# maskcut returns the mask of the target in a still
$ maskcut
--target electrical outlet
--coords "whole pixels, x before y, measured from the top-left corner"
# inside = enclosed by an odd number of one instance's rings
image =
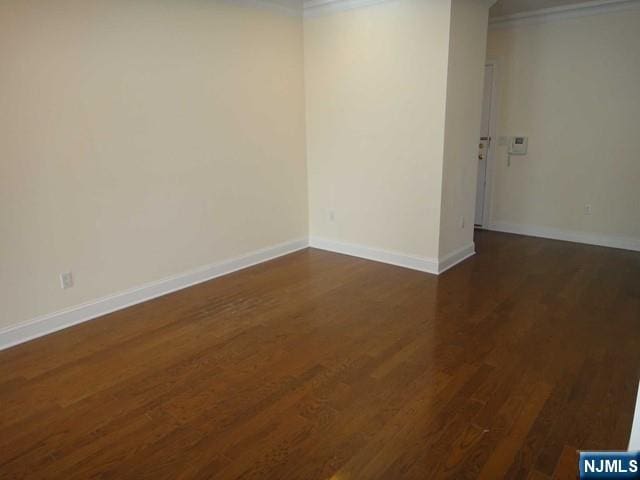
[[[592,213],[592,205],[590,204],[585,204],[584,209],[584,214],[587,215],[591,215]]]
[[[72,272],[66,272],[60,274],[60,278],[61,288],[64,289],[68,289],[74,286],[74,281]]]

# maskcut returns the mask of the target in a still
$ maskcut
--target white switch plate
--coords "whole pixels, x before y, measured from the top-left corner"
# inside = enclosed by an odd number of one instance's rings
[[[66,272],[60,274],[60,278],[61,288],[64,289],[68,289],[74,286],[74,283],[73,276],[72,272]]]

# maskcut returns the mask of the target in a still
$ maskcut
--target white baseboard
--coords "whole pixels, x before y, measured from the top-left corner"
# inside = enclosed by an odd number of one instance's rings
[[[458,264],[469,258],[475,254],[475,245],[472,241],[472,243],[453,252],[439,259],[438,272],[439,274],[443,273]]]
[[[261,249],[236,258],[205,266],[180,274],[112,295],[108,296],[15,325],[0,330],[0,350],[22,343],[107,314],[140,303],[249,267],[308,247],[308,240],[304,238]]]
[[[310,246],[314,248],[393,265],[437,275],[442,273],[475,254],[475,246],[473,243],[449,254],[441,259],[428,258],[369,247],[355,244],[351,244],[317,237],[311,237],[310,242]]]
[[[636,251],[640,251],[640,239],[623,236],[607,235],[576,231],[561,230],[556,228],[498,222],[494,222],[488,228],[489,230],[559,240],[585,244],[615,248]]]
[[[426,258],[359,245],[340,242],[338,241],[315,237],[311,237],[309,245],[314,248],[361,258],[411,269],[434,274],[438,274],[438,263],[436,259]]]
[[[632,429],[628,451],[640,451],[640,384],[638,388],[637,398],[634,417]]]

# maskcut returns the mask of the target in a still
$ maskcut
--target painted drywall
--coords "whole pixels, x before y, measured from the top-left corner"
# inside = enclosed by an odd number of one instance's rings
[[[302,19],[259,9],[240,7],[231,2],[188,0],[165,2],[147,0],[102,2],[97,0],[15,0],[0,2],[0,304],[0,328],[165,277],[308,235],[304,122]],[[59,286],[58,273],[73,270],[75,287],[63,291]]]
[[[492,223],[528,231],[560,232],[567,238],[598,238],[613,244],[640,245],[640,138],[638,134],[640,61],[640,8],[626,11],[492,30],[488,39],[488,58],[497,60],[498,136],[527,135],[530,139],[528,156],[513,157],[508,167],[507,146],[498,146],[494,165],[491,213]],[[591,215],[585,215],[585,205],[591,205]]]
[[[455,252],[473,244],[478,158],[478,149],[480,130],[488,16],[488,4],[474,0],[452,0],[446,111],[443,177],[439,251],[440,258],[445,258]]]
[[[449,39],[450,0],[401,0],[305,20],[305,64],[307,151],[309,190],[310,236],[333,241],[414,257],[437,259],[438,251]]]

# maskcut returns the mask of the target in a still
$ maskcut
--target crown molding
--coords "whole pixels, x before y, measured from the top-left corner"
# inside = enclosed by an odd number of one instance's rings
[[[397,0],[304,0],[304,17],[314,17],[337,12],[351,10],[370,6]]]
[[[301,1],[299,7],[295,6],[295,2],[284,0],[221,0],[226,2],[241,6],[259,8],[295,17],[313,17],[366,7],[398,0],[307,0]]]
[[[298,17],[302,17],[302,4],[298,9],[290,4],[293,3],[280,0],[223,0],[223,1],[237,6],[257,8],[282,14],[289,16]]]
[[[602,14],[633,9],[640,8],[640,0],[598,0],[581,3],[526,12],[519,13],[500,17],[490,18],[489,23],[490,29],[498,29],[524,25],[536,24],[587,16]]]
[[[505,28],[522,25],[534,24],[619,11],[640,8],[640,0],[596,0],[575,4],[537,10],[498,17],[490,18],[489,25],[491,29]],[[293,2],[285,0],[222,0],[236,5],[260,8],[296,17],[312,17],[376,5],[399,0],[305,0],[298,8]],[[489,7],[497,0],[485,0]]]

